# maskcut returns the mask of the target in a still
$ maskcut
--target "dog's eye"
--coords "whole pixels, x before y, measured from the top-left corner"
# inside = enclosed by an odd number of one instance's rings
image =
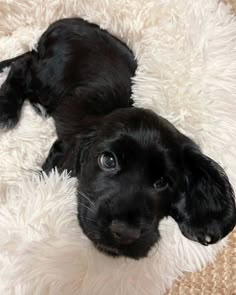
[[[106,153],[101,154],[98,159],[98,163],[101,169],[106,171],[107,170],[112,170],[116,169],[118,165],[116,157],[113,153],[109,152],[104,152]]]
[[[153,185],[155,190],[158,191],[160,191],[166,188],[167,188],[168,184],[168,179],[166,177],[162,177],[156,181]]]

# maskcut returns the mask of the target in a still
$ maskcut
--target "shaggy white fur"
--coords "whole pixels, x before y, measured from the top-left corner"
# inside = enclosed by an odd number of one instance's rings
[[[236,21],[225,4],[217,0],[80,0],[25,0],[19,1],[10,0],[0,3],[0,49],[1,59],[17,55],[33,47],[37,39],[50,23],[56,19],[68,16],[80,16],[98,24],[128,43],[136,55],[139,64],[133,88],[136,105],[151,108],[173,122],[177,127],[200,143],[206,153],[222,163],[231,177],[231,181],[236,184],[236,76]],[[52,120],[39,117],[30,106],[25,104],[21,122],[15,130],[8,132],[0,131],[0,294],[9,295],[48,294],[111,295],[152,295],[162,294],[183,271],[196,271],[213,259],[217,251],[226,244],[225,240],[215,245],[205,247],[184,238],[173,220],[164,220],[161,224],[161,241],[147,259],[136,261],[122,258],[114,259],[105,256],[94,249],[90,242],[81,232],[76,219],[76,180],[69,177],[66,173],[59,175],[56,171],[48,177],[42,178],[37,175],[37,171],[44,160],[55,137],[55,132]],[[5,78],[6,73],[0,75],[1,82]]]

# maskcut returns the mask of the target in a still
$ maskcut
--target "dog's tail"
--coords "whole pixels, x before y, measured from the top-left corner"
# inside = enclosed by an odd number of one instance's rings
[[[5,67],[12,66],[5,81],[2,85],[0,89],[0,128],[4,128],[9,129],[15,127],[19,120],[23,103],[26,98],[28,94],[29,84],[30,79],[31,79],[29,70],[32,59],[32,52],[28,52],[19,56],[6,60],[0,62],[0,73]]]
[[[27,52],[13,58],[11,58],[6,60],[0,61],[0,72],[1,72],[7,67],[11,66],[12,63],[20,59],[29,54],[28,52]]]

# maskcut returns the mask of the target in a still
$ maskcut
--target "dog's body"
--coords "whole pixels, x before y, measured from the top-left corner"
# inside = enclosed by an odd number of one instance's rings
[[[16,123],[20,114],[19,110],[24,100],[28,98],[32,104],[41,104],[46,110],[55,120],[58,136],[61,139],[69,138],[79,133],[79,129],[84,125],[87,126],[89,119],[93,120],[93,117],[100,116],[110,113],[115,109],[130,106],[131,86],[131,78],[134,74],[136,67],[136,63],[131,52],[125,45],[97,26],[86,22],[81,19],[64,19],[52,24],[42,36],[38,42],[37,51],[29,52],[18,58],[12,66],[13,68],[8,78],[11,82],[11,88],[19,90],[15,93],[11,92],[12,105],[9,105],[9,99],[5,103],[5,107],[1,105],[0,114],[0,124],[7,121],[1,117],[11,111],[12,117],[7,118],[10,126]],[[8,91],[4,85],[2,91]],[[13,77],[10,76],[14,73]]]
[[[47,171],[56,166],[60,169],[69,169],[80,181],[78,196],[79,221],[84,232],[98,248],[113,255],[124,255],[135,258],[145,257],[159,237],[158,224],[163,217],[170,215],[177,221],[181,230],[186,237],[204,244],[214,243],[230,232],[235,226],[236,214],[233,190],[223,169],[212,160],[203,154],[197,145],[164,119],[148,110],[131,107],[131,79],[136,69],[136,63],[131,51],[121,42],[97,26],[76,18],[62,20],[52,24],[39,40],[37,51],[32,51],[12,60],[1,62],[0,67],[13,63],[8,77],[0,91],[0,124],[4,127],[14,127],[19,120],[21,107],[27,97],[33,105],[41,104],[54,119],[59,140],[55,143],[43,168]]]

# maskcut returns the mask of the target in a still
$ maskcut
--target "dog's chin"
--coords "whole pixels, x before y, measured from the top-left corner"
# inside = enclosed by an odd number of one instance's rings
[[[90,204],[86,204],[86,206],[79,206],[79,210],[78,219],[79,223],[84,234],[88,237],[95,247],[97,249],[101,252],[112,257],[125,257],[135,259],[140,259],[148,256],[150,252],[154,245],[159,241],[160,235],[158,228],[158,223],[156,219],[151,223],[147,225],[141,236],[137,239],[130,243],[118,242],[114,237],[110,229],[110,219],[104,219],[104,214],[102,219],[98,219],[91,214],[90,210],[88,210]],[[90,213],[90,215],[87,214]]]
[[[121,255],[121,254],[120,250],[114,247],[108,246],[101,244],[95,244],[96,248],[100,251],[113,257],[117,257]]]
[[[141,259],[147,257],[151,250],[155,244],[155,243],[152,244],[145,248],[133,247],[132,246],[128,247],[124,247],[120,248],[120,247],[115,248],[115,247],[108,246],[101,244],[95,244],[95,247],[101,252],[109,256],[114,257],[125,257],[138,260],[139,259]]]
[[[140,259],[148,256],[150,252],[154,245],[159,241],[160,235],[157,227],[153,228],[153,229],[150,233],[130,244],[119,244],[115,242],[112,238],[110,233],[103,230],[100,230],[88,221],[84,222],[84,218],[80,218],[79,221],[81,227],[84,233],[91,241],[98,250],[103,253],[112,257],[125,257],[135,259]]]
[[[137,260],[143,258],[147,257],[151,251],[153,247],[158,241],[160,236],[158,231],[147,237],[149,238],[138,240],[131,244],[124,245],[117,244],[113,242],[110,240],[105,240],[101,238],[97,240],[97,236],[93,239],[94,238],[90,235],[88,236],[89,238],[93,243],[96,248],[102,253],[112,257],[125,257],[135,259]]]

